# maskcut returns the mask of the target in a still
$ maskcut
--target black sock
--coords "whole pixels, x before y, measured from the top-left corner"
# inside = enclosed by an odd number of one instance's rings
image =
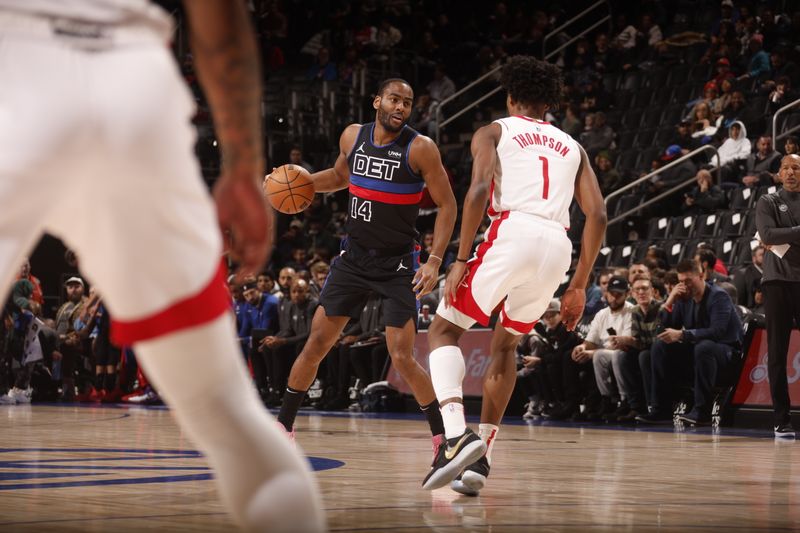
[[[285,427],[287,431],[291,432],[295,421],[296,415],[305,397],[307,391],[299,391],[295,390],[288,386],[284,395],[277,420]]]
[[[433,436],[444,434],[445,430],[439,404],[437,399],[434,399],[431,403],[425,406],[420,406],[420,408],[425,414]]]
[[[101,373],[100,374],[96,374],[95,379],[94,385],[95,387],[98,391],[103,389],[104,387],[105,374]]]
[[[104,386],[105,390],[110,391],[114,390],[116,387],[116,383],[117,377],[116,373],[105,374]]]

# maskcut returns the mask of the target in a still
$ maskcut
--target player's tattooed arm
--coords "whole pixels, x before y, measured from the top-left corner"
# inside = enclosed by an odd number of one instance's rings
[[[244,2],[240,0],[184,0],[189,21],[191,42],[197,74],[211,108],[216,134],[219,139],[223,165],[230,177],[260,180],[263,173],[263,138],[261,126],[261,77],[259,56],[248,13]]]
[[[248,13],[243,0],[185,0],[191,36],[191,41],[198,77],[210,105],[217,137],[220,142],[223,164],[222,175],[215,185],[214,193],[219,223],[228,243],[231,258],[240,264],[242,273],[256,273],[267,260],[272,242],[272,212],[266,208],[260,185],[264,171],[263,138],[261,128],[261,78],[258,52]]]
[[[350,172],[347,160],[349,156],[349,151],[352,149],[361,127],[359,124],[351,124],[341,133],[339,144],[340,151],[333,167],[313,174],[310,177],[314,185],[315,192],[332,192],[344,189],[350,186]]]
[[[585,224],[581,241],[581,250],[576,269],[569,286],[562,298],[562,320],[571,331],[580,319],[585,305],[585,291],[589,276],[595,262],[604,238],[607,221],[606,209],[596,176],[582,147],[580,147],[581,157],[581,164],[576,177],[575,192],[575,198],[586,218]]]
[[[457,204],[446,172],[443,166],[440,153],[437,146],[430,138],[420,135],[415,138],[411,146],[409,163],[413,168],[417,168],[425,181],[431,198],[438,208],[434,229],[434,237],[429,259],[417,272],[414,278],[414,289],[417,293],[418,298],[432,291],[438,281],[438,274],[445,250],[452,236],[457,215]]]

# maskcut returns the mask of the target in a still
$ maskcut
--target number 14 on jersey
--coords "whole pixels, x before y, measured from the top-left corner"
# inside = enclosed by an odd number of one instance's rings
[[[367,222],[370,222],[372,216],[371,201],[367,200],[362,200],[356,197],[352,197],[351,202],[351,206],[350,217],[354,219],[360,218]]]

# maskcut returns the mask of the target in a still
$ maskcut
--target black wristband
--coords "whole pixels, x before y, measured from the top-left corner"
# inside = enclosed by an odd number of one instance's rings
[[[468,259],[466,259],[456,258],[455,261],[460,262],[464,262],[464,263],[468,262]]]

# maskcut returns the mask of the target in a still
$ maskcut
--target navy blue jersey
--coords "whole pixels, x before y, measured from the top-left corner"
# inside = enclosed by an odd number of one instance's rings
[[[374,143],[374,122],[362,125],[348,160],[350,172],[349,206],[346,230],[350,239],[360,247],[368,249],[393,249],[407,247],[410,251],[418,235],[415,225],[424,186],[424,179],[412,170],[408,162],[408,156],[411,143],[418,133],[406,125],[396,139],[387,145],[379,146]]]

